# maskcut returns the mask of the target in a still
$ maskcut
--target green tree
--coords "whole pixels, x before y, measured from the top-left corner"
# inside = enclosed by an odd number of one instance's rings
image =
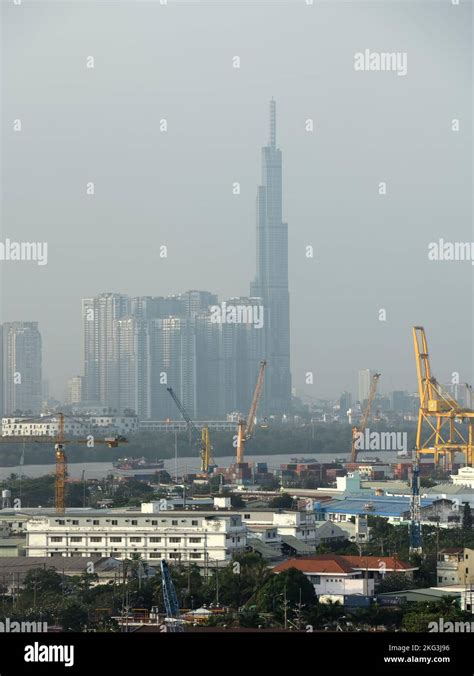
[[[472,514],[471,510],[470,505],[467,501],[464,504],[462,520],[462,526],[463,530],[471,530],[473,521],[472,518]]]
[[[260,626],[264,625],[264,621],[255,608],[250,608],[248,609],[244,608],[239,614],[239,624],[241,627],[252,628],[257,628]]]
[[[304,614],[305,622],[311,625],[315,629],[323,629],[328,626],[335,626],[341,618],[346,615],[345,608],[338,601],[334,602],[330,601],[327,603],[321,603],[317,601],[315,604],[306,609]]]
[[[244,508],[245,507],[245,503],[241,496],[235,493],[231,495],[231,506],[236,509]]]
[[[55,569],[51,568],[45,569],[38,568],[32,569],[26,574],[24,581],[24,591],[28,594],[33,594],[38,599],[46,595],[57,594],[61,594],[63,590],[63,578]]]
[[[381,593],[404,590],[416,587],[416,585],[406,574],[402,573],[393,572],[385,575],[377,588],[377,592]]]
[[[293,506],[293,499],[290,494],[285,493],[280,496],[276,497],[270,501],[269,505],[273,508],[286,509],[291,509]]]
[[[83,603],[76,599],[69,599],[64,602],[59,611],[59,615],[58,617],[60,625],[62,626],[64,631],[82,631],[87,624],[88,620],[88,612],[87,607]]]
[[[294,610],[300,603],[307,608],[316,603],[316,597],[313,585],[303,573],[295,568],[289,568],[281,573],[272,575],[266,583],[261,587],[256,596],[257,608],[263,612],[273,612],[276,618],[281,622],[284,612],[285,602],[287,606],[287,610]]]
[[[441,617],[445,622],[450,621],[460,621],[472,619],[472,615],[461,610],[456,599],[451,596],[447,596],[436,602],[421,602],[409,604],[403,618],[403,629],[414,632],[421,631],[426,632],[428,629],[428,623],[434,621],[438,622]]]

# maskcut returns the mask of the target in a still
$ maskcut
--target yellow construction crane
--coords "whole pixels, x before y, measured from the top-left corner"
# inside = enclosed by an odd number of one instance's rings
[[[263,360],[260,362],[260,366],[252,401],[246,421],[243,419],[238,420],[237,437],[237,463],[244,463],[245,448],[245,444],[252,436],[255,424],[255,418],[262,390],[264,378],[264,374],[267,362]]]
[[[208,425],[207,425],[202,428],[201,433],[201,472],[208,474],[211,470],[211,469],[215,464],[212,453],[212,448]]]
[[[418,457],[424,455],[433,455],[436,466],[442,464],[447,471],[452,469],[456,452],[463,453],[466,466],[473,466],[474,452],[474,411],[463,407],[447,392],[440,385],[432,374],[425,331],[422,326],[414,326],[413,331],[413,337],[420,403],[418,416],[415,451]],[[467,434],[459,428],[459,424],[467,424]]]
[[[372,375],[371,384],[367,403],[360,422],[359,426],[353,426],[352,429],[351,455],[350,462],[353,463],[357,462],[358,449],[357,442],[360,437],[364,434],[372,406],[376,393],[378,381],[380,377],[381,373],[376,373]]]
[[[127,443],[128,440],[122,436],[118,436],[101,439],[91,435],[88,439],[66,439],[64,433],[64,420],[65,416],[62,412],[48,416],[41,417],[41,421],[54,418],[58,419],[58,432],[53,439],[55,443],[55,508],[58,513],[64,513],[65,509],[65,497],[67,478],[67,461],[64,446],[66,443],[93,444],[106,444],[110,447],[118,447],[119,443]],[[15,436],[0,436],[0,443],[51,443],[52,439],[47,435],[19,435]]]
[[[208,474],[215,465],[212,453],[212,446],[208,426],[206,425],[201,428],[201,448],[200,452],[201,464],[201,472]],[[167,390],[187,424],[190,437],[190,444],[193,437],[197,443],[199,437],[199,431],[194,423],[177,395],[171,387],[168,387]]]

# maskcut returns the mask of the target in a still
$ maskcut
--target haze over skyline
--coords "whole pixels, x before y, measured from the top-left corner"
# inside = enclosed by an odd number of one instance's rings
[[[428,261],[428,244],[439,240],[472,242],[472,5],[429,2],[395,3],[324,3],[194,4],[37,2],[19,6],[2,3],[3,73],[3,162],[1,239],[48,242],[48,264],[1,262],[1,321],[39,321],[43,338],[44,372],[56,397],[62,395],[67,378],[83,372],[81,298],[109,291],[135,295],[165,295],[197,289],[218,293],[220,299],[247,294],[255,272],[255,192],[260,183],[260,149],[267,141],[267,104],[273,95],[278,104],[278,146],[283,152],[283,221],[288,223],[292,385],[313,397],[335,397],[348,388],[356,393],[358,369],[372,368],[382,372],[380,391],[417,388],[410,326],[417,323],[426,327],[435,376],[443,383],[457,370],[462,381],[472,382],[472,267],[468,262]],[[353,54],[367,49],[408,53],[408,73],[355,71]],[[314,385],[305,385],[305,373],[314,372]],[[450,129],[453,118],[461,120],[459,133]],[[387,195],[378,195],[380,181],[387,182]],[[13,120],[22,119],[22,132],[13,131]],[[86,195],[87,182],[94,181],[95,195]],[[169,248],[166,260],[158,256],[161,244]],[[314,247],[314,258],[306,258],[306,246]],[[314,131],[304,129],[307,119],[314,120]],[[86,68],[87,57],[94,55],[94,68]],[[387,321],[379,321],[379,310],[386,309]],[[233,183],[240,183],[240,195],[233,194]],[[167,132],[159,131],[162,119],[167,120]],[[234,56],[240,56],[240,68],[233,67]]]

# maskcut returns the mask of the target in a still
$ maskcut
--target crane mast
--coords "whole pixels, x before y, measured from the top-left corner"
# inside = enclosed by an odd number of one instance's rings
[[[255,424],[255,418],[263,386],[264,378],[264,374],[267,362],[262,359],[260,366],[252,401],[246,420],[240,419],[238,423],[237,436],[237,463],[244,463],[245,448],[245,444],[251,437],[253,433]]]
[[[409,541],[409,548],[410,554],[422,554],[422,540],[421,517],[420,479],[419,466],[418,460],[416,458],[412,466],[411,490],[410,507]]]
[[[192,420],[178,397],[172,388],[168,386],[167,390],[174,401],[183,418],[187,424],[190,435],[192,434],[197,442],[200,440],[201,448],[200,456],[201,458],[201,472],[209,473],[210,469],[214,463],[212,455],[212,447],[210,438],[209,429],[207,426],[202,427],[201,434]]]
[[[172,632],[183,632],[183,627],[180,614],[180,610],[175,588],[172,580],[167,562],[163,559],[161,562],[162,586],[164,603],[166,612],[165,623],[167,620],[167,628]]]
[[[358,440],[364,432],[367,424],[371,409],[376,393],[378,381],[380,377],[381,373],[375,373],[372,377],[368,400],[359,426],[354,426],[352,429],[351,463],[355,463],[357,460],[358,451],[357,442]]]
[[[56,511],[63,514],[65,510],[65,495],[67,476],[67,461],[64,446],[64,416],[61,412],[59,415],[59,427],[55,447],[55,503]]]

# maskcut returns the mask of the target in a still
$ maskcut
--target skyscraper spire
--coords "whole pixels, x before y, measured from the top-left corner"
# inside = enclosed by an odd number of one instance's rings
[[[272,98],[270,102],[270,136],[269,143],[271,148],[276,149],[276,101]]]
[[[263,391],[262,408],[266,414],[287,414],[291,407],[290,338],[288,272],[288,225],[282,221],[282,154],[276,144],[276,101],[272,98],[270,105],[269,141],[262,149],[262,182],[257,192],[257,267],[255,280],[251,285],[251,297],[262,298],[264,310],[264,324],[263,329],[264,351],[259,358],[268,360],[265,386]]]

